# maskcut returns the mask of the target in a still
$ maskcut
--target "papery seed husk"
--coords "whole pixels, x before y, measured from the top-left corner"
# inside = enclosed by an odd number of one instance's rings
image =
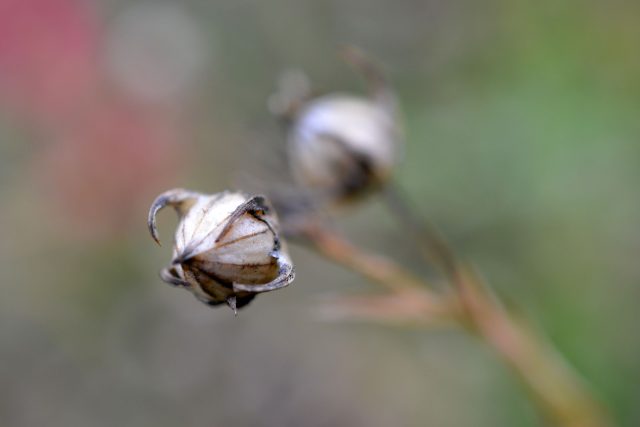
[[[250,197],[244,194],[226,192],[213,195],[208,195],[177,189],[164,193],[156,199],[151,208],[149,218],[149,227],[152,235],[156,239],[155,214],[166,205],[174,206],[181,217],[176,232],[172,266],[165,269],[160,273],[165,282],[191,290],[198,299],[210,305],[226,303],[235,310],[249,303],[256,293],[274,290],[288,285],[294,278],[293,268],[288,257],[282,250],[278,234],[277,219],[266,199],[260,196]]]
[[[322,97],[310,102],[301,112],[290,134],[288,146],[291,167],[294,175],[299,182],[314,189],[334,192],[334,196],[350,196],[384,183],[388,178],[396,161],[401,137],[393,116],[368,99],[339,94]]]

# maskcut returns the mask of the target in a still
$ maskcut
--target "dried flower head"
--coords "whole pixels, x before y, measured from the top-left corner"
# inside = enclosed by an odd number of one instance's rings
[[[174,207],[180,218],[175,235],[175,243],[171,265],[161,271],[160,276],[167,283],[188,289],[201,301],[212,306],[226,303],[235,311],[249,303],[257,293],[272,291],[287,286],[294,278],[294,269],[287,253],[283,247],[278,232],[278,223],[275,214],[265,198],[261,196],[251,197],[241,193],[227,192],[208,195],[182,189],[173,189],[158,196],[149,210],[148,225],[152,237],[160,244],[156,226],[156,213],[167,205]]]
[[[346,94],[330,94],[309,100],[298,109],[292,123],[288,139],[288,155],[294,177],[301,185],[327,197],[331,201],[341,202],[365,194],[371,190],[379,188],[388,180],[397,161],[402,135],[398,121],[395,95],[380,72],[360,51],[350,48],[343,51],[344,58],[363,74],[370,87],[370,97],[362,97]]]

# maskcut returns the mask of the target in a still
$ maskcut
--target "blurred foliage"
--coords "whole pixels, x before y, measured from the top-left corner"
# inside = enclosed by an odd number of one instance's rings
[[[334,55],[339,42],[357,43],[384,64],[402,97],[408,143],[398,179],[424,214],[443,229],[462,255],[474,262],[512,307],[539,326],[583,373],[623,427],[640,425],[640,343],[636,303],[639,299],[640,200],[636,191],[640,173],[639,73],[640,3],[616,1],[384,1],[152,1],[6,0],[0,6],[0,270],[3,293],[0,304],[0,424],[8,426],[47,425],[197,425],[536,426],[542,423],[515,381],[483,346],[452,331],[417,332],[358,325],[324,325],[309,314],[323,293],[369,289],[357,276],[324,262],[302,248],[292,248],[298,279],[288,290],[262,297],[236,319],[228,310],[209,310],[186,293],[161,284],[156,272],[168,259],[168,247],[157,248],[146,234],[146,208],[156,194],[170,187],[184,186],[210,192],[238,186],[238,177],[264,174],[260,159],[280,153],[284,137],[266,111],[266,101],[280,72],[291,65],[306,70],[319,90],[361,90],[357,78]],[[417,270],[424,269],[400,228],[376,201],[349,215],[339,224],[366,246],[391,254]],[[160,230],[170,230],[176,220],[161,216]]]

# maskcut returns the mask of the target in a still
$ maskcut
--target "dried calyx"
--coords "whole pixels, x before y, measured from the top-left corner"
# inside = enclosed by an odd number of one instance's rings
[[[167,283],[188,289],[201,301],[212,306],[227,304],[235,311],[246,305],[259,293],[271,291],[287,286],[294,279],[294,269],[278,233],[278,224],[276,216],[266,199],[261,196],[248,196],[242,193],[226,192],[208,195],[182,189],[173,189],[162,194],[152,203],[148,218],[148,226],[152,237],[159,243],[156,221],[157,212],[167,206],[173,206],[180,218],[175,235],[175,243],[171,265],[161,271],[160,276]]]
[[[396,97],[383,75],[359,50],[350,48],[343,50],[343,57],[368,81],[369,97],[337,93],[318,97],[307,101],[297,110],[292,122],[288,139],[288,152],[290,165],[296,181],[302,186],[333,203],[340,203],[357,198],[381,187],[387,182],[398,159],[403,137],[398,121]]]

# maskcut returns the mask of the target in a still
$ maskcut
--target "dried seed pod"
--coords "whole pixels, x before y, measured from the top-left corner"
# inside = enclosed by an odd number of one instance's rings
[[[294,270],[288,255],[279,238],[277,218],[265,198],[261,196],[250,197],[241,193],[226,192],[208,195],[182,189],[175,189],[166,192],[157,197],[149,210],[148,225],[152,237],[159,243],[156,225],[156,213],[167,205],[174,207],[180,218],[175,237],[175,243],[171,265],[161,271],[160,276],[166,283],[187,288],[201,301],[212,306],[226,303],[235,311],[249,303],[257,293],[266,292],[287,286],[294,279]]]
[[[379,70],[360,52],[352,48],[343,51],[343,56],[364,76],[370,87],[370,97],[362,97],[346,94],[331,94],[310,100],[298,110],[293,122],[288,139],[288,155],[293,174],[300,184],[325,196],[331,201],[342,202],[364,194],[383,185],[389,178],[397,160],[402,142],[402,133],[398,124],[396,100],[394,93]]]

